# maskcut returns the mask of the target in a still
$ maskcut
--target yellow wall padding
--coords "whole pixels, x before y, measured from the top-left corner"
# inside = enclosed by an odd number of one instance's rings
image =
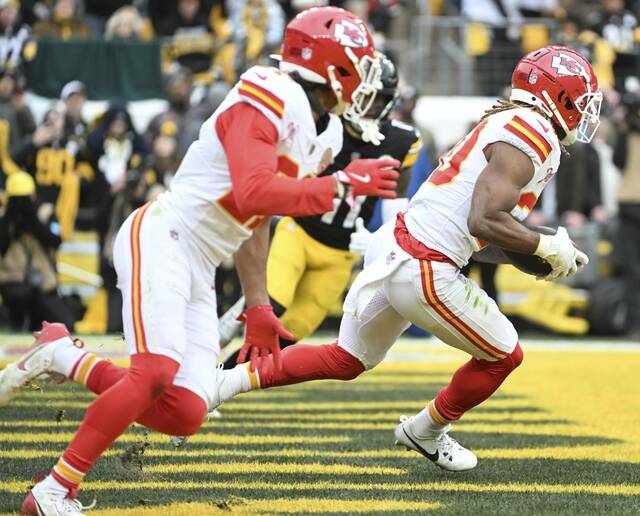
[[[78,210],[80,194],[80,181],[78,176],[74,173],[69,172],[64,174],[57,200],[55,212],[61,228],[61,237],[63,241],[68,240],[72,237]]]
[[[486,26],[480,23],[471,23],[467,26],[466,41],[466,49],[469,56],[478,56],[486,54],[491,49],[491,37],[489,31]]]
[[[529,25],[523,25],[521,33],[521,47],[523,52],[527,53],[546,46],[549,44],[549,32],[546,26],[538,24],[531,24]]]
[[[104,288],[100,288],[92,299],[88,306],[83,319],[75,323],[75,332],[83,334],[102,334],[106,333],[108,316],[108,296],[107,292]]]

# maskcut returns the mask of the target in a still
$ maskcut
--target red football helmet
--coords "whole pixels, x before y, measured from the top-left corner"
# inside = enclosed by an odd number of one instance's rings
[[[316,83],[327,84],[334,92],[338,101],[335,111],[340,114],[348,107],[362,116],[369,108],[375,97],[376,89],[379,85],[381,71],[379,62],[374,56],[374,47],[372,37],[365,23],[348,11],[334,7],[320,7],[302,11],[287,25],[284,35],[280,67],[284,72],[296,72],[305,80]]]
[[[598,80],[589,62],[575,50],[561,46],[548,46],[532,52],[524,56],[517,65],[512,75],[512,91],[510,100],[526,103],[537,107],[556,122],[566,134],[561,143],[568,145],[578,141],[589,143],[599,126],[599,117],[602,100],[602,93],[598,87]]]

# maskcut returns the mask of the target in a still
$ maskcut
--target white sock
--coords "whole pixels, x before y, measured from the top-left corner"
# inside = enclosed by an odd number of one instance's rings
[[[65,342],[59,342],[55,344],[55,349],[53,357],[53,361],[51,369],[55,372],[63,374],[65,377],[69,377],[74,367],[80,358],[88,352],[75,346],[73,342],[70,338],[65,338]]]
[[[431,413],[436,409],[433,405],[433,401],[431,401],[424,409],[411,419],[411,420],[408,424],[410,427],[412,432],[416,437],[424,439],[432,438],[439,433],[446,427],[448,423],[443,424],[436,421]]]
[[[245,364],[239,364],[232,369],[228,370],[223,370],[222,374],[226,376],[223,384],[222,384],[220,393],[222,401],[225,401],[237,395],[237,394],[259,388],[260,384],[257,370],[252,373],[249,370],[249,363]]]
[[[49,474],[37,485],[41,486],[45,491],[55,494],[56,496],[65,497],[70,493],[68,488],[61,484],[50,474]]]

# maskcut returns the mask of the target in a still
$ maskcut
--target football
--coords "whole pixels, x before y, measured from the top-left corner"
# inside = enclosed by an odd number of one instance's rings
[[[525,273],[537,276],[547,276],[552,270],[551,265],[544,259],[534,255],[516,252],[503,249],[505,255],[513,266]],[[530,229],[539,233],[547,235],[552,235],[556,233],[556,229],[543,226],[526,226]]]

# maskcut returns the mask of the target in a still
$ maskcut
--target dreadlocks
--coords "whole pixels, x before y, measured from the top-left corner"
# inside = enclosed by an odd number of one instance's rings
[[[521,102],[515,101],[511,101],[502,99],[498,99],[496,103],[489,109],[485,111],[481,119],[483,120],[494,114],[498,113],[512,109],[517,109],[525,107],[530,108],[534,108],[527,104]]]
[[[528,104],[522,102],[506,100],[502,99],[498,99],[496,103],[489,109],[486,110],[481,118],[482,121],[494,114],[506,111],[512,109],[527,108],[535,110],[539,113],[542,114],[537,108]],[[570,157],[570,154],[562,143],[560,143],[561,150],[564,156],[568,158]]]

